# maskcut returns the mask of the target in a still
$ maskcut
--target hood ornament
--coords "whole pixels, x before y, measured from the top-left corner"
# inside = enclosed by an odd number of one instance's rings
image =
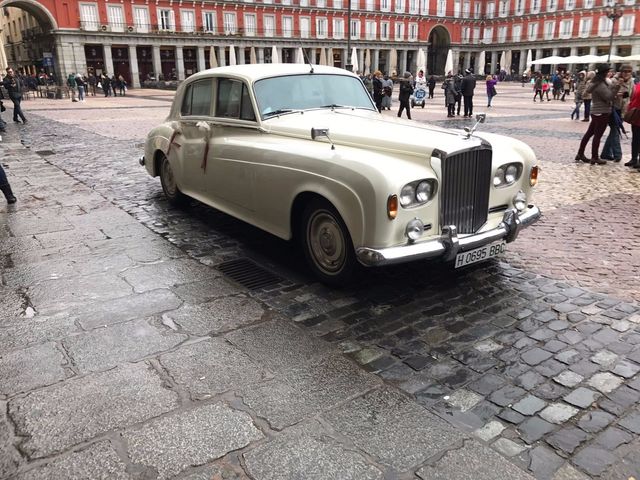
[[[477,128],[479,124],[484,123],[486,120],[486,115],[485,113],[481,113],[476,115],[476,123],[471,128],[467,127],[464,127],[464,129],[466,136],[465,138],[468,139],[470,138]]]

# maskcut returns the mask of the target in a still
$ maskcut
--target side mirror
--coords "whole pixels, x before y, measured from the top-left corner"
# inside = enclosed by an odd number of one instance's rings
[[[312,128],[311,131],[311,138],[314,140],[320,137],[324,137],[329,138],[329,129],[327,128]]]
[[[486,117],[486,113],[480,113],[482,114],[477,114],[475,118],[476,118],[477,122],[481,123],[485,123]]]

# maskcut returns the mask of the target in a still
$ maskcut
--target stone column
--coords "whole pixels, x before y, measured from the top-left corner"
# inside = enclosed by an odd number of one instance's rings
[[[131,82],[132,82],[131,86],[134,88],[140,88],[140,84],[138,63],[137,54],[137,50],[135,45],[129,45],[129,60],[131,76]]]
[[[159,76],[162,72],[162,68],[160,52],[160,46],[155,44],[152,48],[152,60],[155,78],[158,80]]]
[[[552,54],[553,56],[557,56],[559,53],[559,47],[558,49],[557,47],[552,49]],[[555,72],[557,69],[557,64],[552,64],[551,67],[551,73]]]
[[[255,47],[256,51],[257,62],[260,64],[264,64],[265,62],[264,52],[264,48],[262,47]]]
[[[459,73],[460,73],[460,64],[459,60],[460,52],[458,49],[452,49],[452,55],[454,70],[454,74]]]
[[[104,69],[111,78],[114,74],[114,68],[112,54],[112,47],[109,43],[109,45],[103,45],[104,49]]]
[[[200,46],[198,47],[197,48],[197,67],[198,71],[202,71],[206,69],[205,52],[204,47]]]
[[[222,46],[223,47],[217,47],[217,51],[218,53],[217,57],[219,66],[226,66],[226,54],[225,56],[226,51],[226,47]]]
[[[470,68],[471,66],[471,53],[472,52],[468,51],[464,53],[463,69],[465,70]],[[474,73],[478,73],[477,70],[477,68],[475,68],[474,71]]]
[[[348,58],[350,52],[349,52],[346,48],[342,49],[342,67],[345,68],[346,68],[346,63],[347,65],[349,56]]]
[[[491,62],[490,73],[491,75],[495,74],[495,73],[497,66],[497,52],[492,51],[491,54]]]
[[[245,46],[243,45],[239,45],[238,50],[237,63],[241,65],[247,63],[245,52]]]
[[[79,43],[71,44],[74,63],[74,67],[75,73],[86,73],[87,68],[85,52],[84,49],[84,45]]]
[[[398,72],[397,70],[398,77],[402,77],[403,73],[408,70],[407,59],[407,50],[401,50],[399,51],[398,62]]]
[[[527,51],[529,50],[522,50],[520,51],[519,72],[522,74],[524,74],[529,65],[526,65],[527,55]]]
[[[177,76],[178,81],[182,81],[186,79],[185,73],[184,58],[184,54],[182,46],[175,46],[175,57]]]
[[[380,50],[378,49],[373,49],[372,54],[372,65],[371,67],[372,73],[377,70],[379,69]]]

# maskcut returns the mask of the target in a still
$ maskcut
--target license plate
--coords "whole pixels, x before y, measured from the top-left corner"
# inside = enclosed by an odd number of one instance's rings
[[[506,242],[503,242],[495,244],[488,245],[458,254],[455,261],[455,268],[461,267],[482,261],[492,258],[506,251]]]

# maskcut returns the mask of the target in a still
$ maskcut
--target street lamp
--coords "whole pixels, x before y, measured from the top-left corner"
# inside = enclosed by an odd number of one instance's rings
[[[612,49],[613,38],[615,27],[616,21],[622,17],[623,13],[622,9],[618,7],[615,1],[610,7],[606,9],[606,15],[612,22],[611,32],[610,36],[609,51],[607,59],[608,64],[610,61]]]
[[[353,70],[353,67],[351,55],[352,54],[350,45],[351,29],[351,0],[347,0],[348,7],[347,14],[347,62],[345,66],[346,70],[351,71]]]

